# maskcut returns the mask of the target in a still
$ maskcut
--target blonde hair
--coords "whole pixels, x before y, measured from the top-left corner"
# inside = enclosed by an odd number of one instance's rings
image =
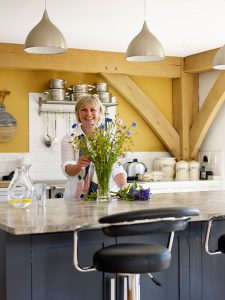
[[[99,122],[101,122],[103,117],[104,112],[104,108],[102,103],[100,100],[99,96],[96,94],[90,94],[82,96],[78,99],[78,100],[75,106],[75,113],[77,121],[80,122],[79,113],[80,109],[87,103],[90,103],[94,105],[96,109],[100,110],[99,111],[99,115],[100,117]]]

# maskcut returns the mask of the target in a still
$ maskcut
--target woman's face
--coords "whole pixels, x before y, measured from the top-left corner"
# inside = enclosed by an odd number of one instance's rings
[[[88,102],[84,104],[79,111],[79,118],[82,125],[93,125],[97,124],[100,118],[100,112],[98,108],[90,102]]]

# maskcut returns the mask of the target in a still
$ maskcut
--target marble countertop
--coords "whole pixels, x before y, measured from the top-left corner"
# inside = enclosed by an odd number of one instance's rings
[[[88,201],[57,199],[47,199],[46,207],[37,207],[36,203],[32,203],[27,209],[21,209],[13,208],[5,201],[0,201],[0,229],[15,235],[62,232],[72,231],[79,226],[84,225],[98,225],[98,219],[103,216],[114,213],[140,209],[157,208],[182,206],[199,208],[200,212],[200,216],[192,218],[192,221],[205,221],[214,215],[225,215],[225,191],[208,191],[204,192],[192,192],[180,193],[158,194],[152,194],[150,201],[129,201],[113,200],[109,203],[99,203]]]

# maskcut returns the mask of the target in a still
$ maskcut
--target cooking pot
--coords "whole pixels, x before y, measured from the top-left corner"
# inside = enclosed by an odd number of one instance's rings
[[[71,90],[76,93],[78,92],[79,93],[87,93],[93,89],[94,89],[94,86],[87,84],[76,84],[78,85],[73,85],[68,88],[70,90]]]
[[[68,82],[62,79],[50,79],[49,82],[50,89],[63,89],[65,88],[65,84]]]
[[[99,83],[95,83],[95,88],[97,93],[102,92],[108,92],[108,84],[103,82],[97,82]]]
[[[65,96],[68,94],[65,92],[65,89],[49,89],[49,90],[44,92],[44,94],[46,94],[48,98],[48,100],[57,101],[61,101],[65,100]]]
[[[109,103],[112,102],[112,94],[109,92],[99,92],[98,94],[101,101],[101,102],[105,103]]]
[[[124,168],[127,174],[127,180],[136,180],[138,179],[138,175],[142,175],[143,174],[147,171],[147,167],[146,166],[143,162],[139,162],[138,159],[133,159],[133,162],[128,162],[124,164]]]

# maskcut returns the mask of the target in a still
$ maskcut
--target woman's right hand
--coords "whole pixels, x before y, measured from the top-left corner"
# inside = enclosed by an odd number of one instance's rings
[[[83,169],[84,171],[85,167],[87,167],[90,163],[91,162],[89,158],[83,155],[79,157],[77,165],[79,165],[82,171]]]
[[[85,156],[80,156],[77,162],[77,164],[70,164],[66,165],[65,170],[65,171],[69,176],[73,176],[77,175],[87,167],[90,163],[91,162],[89,158]]]

